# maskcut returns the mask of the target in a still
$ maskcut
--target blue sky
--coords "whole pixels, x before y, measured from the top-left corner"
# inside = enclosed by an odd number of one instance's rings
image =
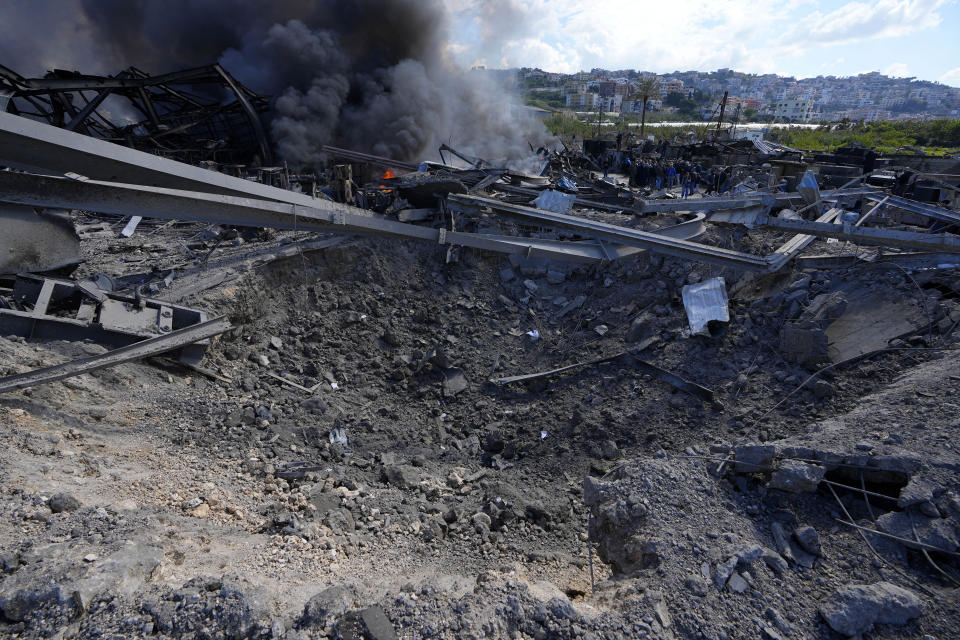
[[[662,73],[678,70],[712,70],[728,66],[739,71],[808,77],[819,75],[846,76],[876,70],[896,77],[910,76],[960,87],[960,0],[899,0],[859,1],[677,0],[650,2],[639,0],[603,0],[589,3],[580,0],[445,0],[451,14],[449,55],[462,66],[484,64],[489,67],[538,66],[550,71],[571,72],[595,67],[640,69]]]

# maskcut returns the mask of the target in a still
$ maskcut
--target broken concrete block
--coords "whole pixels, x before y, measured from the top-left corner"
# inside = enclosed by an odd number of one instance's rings
[[[903,624],[921,614],[923,609],[923,602],[917,595],[906,589],[887,582],[881,582],[871,585],[848,585],[840,588],[823,602],[818,612],[833,630],[846,636],[856,636],[869,631],[875,623],[892,624]]]
[[[416,469],[411,466],[405,465],[392,465],[383,467],[383,478],[390,484],[405,489],[411,488],[417,486],[420,481],[420,474]]]
[[[768,487],[794,493],[812,492],[816,490],[826,471],[825,467],[793,460],[784,460],[777,471],[772,474]]]
[[[352,587],[345,585],[333,585],[314,595],[306,604],[300,619],[300,626],[307,627],[322,628],[326,626],[329,618],[341,615],[347,611],[353,603],[356,595]]]
[[[358,611],[350,612],[342,618],[338,625],[339,637],[345,640],[397,640],[398,636],[394,626],[387,617],[383,608],[379,606],[374,606]]]
[[[772,463],[776,450],[774,446],[770,445],[740,445],[735,448],[735,458],[736,462],[734,470],[737,473],[750,473],[762,471],[768,471]]]
[[[933,500],[933,490],[930,485],[917,476],[913,476],[903,488],[900,492],[897,505],[901,508],[905,508]]]
[[[881,531],[911,541],[915,540],[914,531],[920,542],[930,545],[948,552],[955,552],[960,546],[960,539],[955,528],[948,519],[938,518],[929,518],[915,515],[909,512],[898,512],[894,511],[885,514],[877,518],[877,528]]]

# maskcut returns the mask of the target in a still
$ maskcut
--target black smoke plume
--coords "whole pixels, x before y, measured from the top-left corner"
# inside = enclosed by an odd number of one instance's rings
[[[46,20],[59,39],[73,38],[75,42],[44,45],[44,38],[16,47],[0,44],[0,63],[13,67],[38,63],[90,73],[108,73],[133,64],[154,74],[217,61],[252,89],[275,96],[270,128],[279,155],[294,165],[313,165],[325,159],[318,148],[327,143],[405,160],[436,158],[436,149],[444,142],[469,154],[520,168],[531,155],[530,146],[550,145],[550,138],[541,122],[524,112],[505,90],[484,73],[459,70],[448,59],[448,14],[439,0],[271,0],[83,0],[70,10],[55,0],[38,0],[15,5],[7,26],[12,35],[18,24]]]

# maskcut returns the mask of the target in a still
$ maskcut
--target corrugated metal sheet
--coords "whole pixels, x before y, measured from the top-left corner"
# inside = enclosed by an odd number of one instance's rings
[[[729,322],[728,298],[723,277],[715,277],[696,284],[684,286],[682,290],[682,299],[692,334],[710,335],[708,323],[712,321]]]

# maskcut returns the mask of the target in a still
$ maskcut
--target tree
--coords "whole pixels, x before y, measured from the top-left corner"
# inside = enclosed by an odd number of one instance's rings
[[[699,110],[699,106],[697,102],[689,98],[687,98],[685,94],[677,92],[670,92],[664,99],[664,103],[669,106],[677,108],[678,113],[691,117],[696,117]]]
[[[642,111],[640,137],[644,138],[645,122],[645,118],[647,107],[647,103],[650,99],[654,99],[660,97],[660,93],[655,76],[644,78],[637,83],[633,98],[635,100],[638,96],[642,101]]]

